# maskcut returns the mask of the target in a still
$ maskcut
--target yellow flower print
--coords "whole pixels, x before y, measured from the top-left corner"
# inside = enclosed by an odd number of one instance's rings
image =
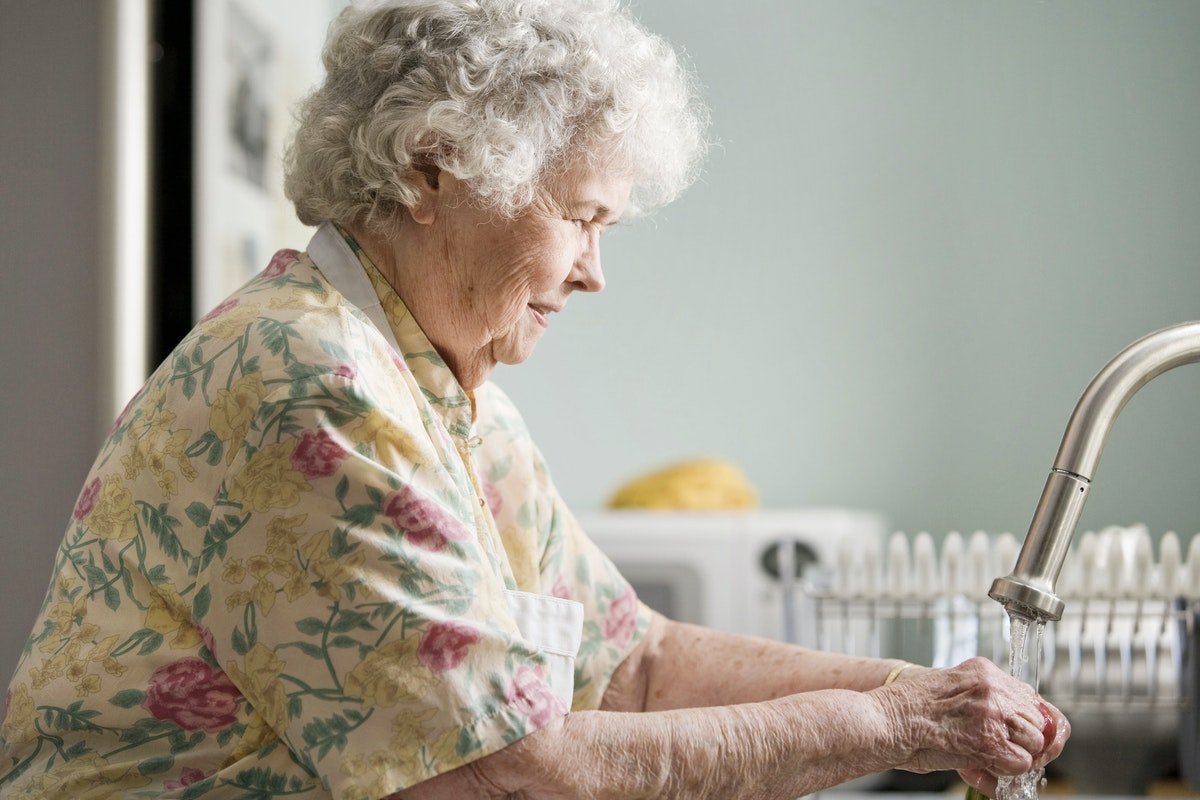
[[[428,708],[423,711],[411,709],[398,712],[393,720],[391,728],[392,732],[391,745],[398,750],[407,749],[415,741],[425,741],[427,737],[427,731],[424,724],[438,715],[438,709]]]
[[[245,579],[247,572],[242,559],[236,558],[232,558],[226,561],[222,573],[222,581],[236,585],[241,584]]]
[[[252,576],[261,579],[272,570],[272,560],[264,555],[257,555],[251,557],[246,560],[246,567]]]
[[[146,455],[146,464],[151,473],[156,476],[161,476],[166,469],[166,460],[165,455],[162,451],[148,447]]]
[[[258,610],[265,616],[269,614],[275,603],[276,587],[268,580],[264,579],[260,579],[257,583],[251,594],[252,598],[255,603]]]
[[[295,529],[301,525],[307,520],[307,513],[291,516],[277,516],[268,523],[266,553],[279,556],[290,554],[303,534]]]
[[[98,662],[103,661],[109,657],[120,638],[118,634],[113,634],[94,645],[87,655],[86,660],[90,662]],[[82,629],[80,633],[82,637]]]
[[[255,709],[248,720],[245,731],[236,743],[221,767],[223,769],[256,752],[264,745],[278,737],[268,726],[259,711]]]
[[[85,519],[92,530],[102,539],[125,541],[133,538],[137,533],[132,495],[117,476],[109,475],[104,479],[99,497],[94,508]]]
[[[367,443],[372,446],[378,459],[386,465],[396,468],[408,464],[420,465],[423,461],[419,447],[408,433],[395,425],[379,409],[374,409],[362,422],[351,431],[351,441],[360,444]]]
[[[252,598],[250,592],[246,591],[239,591],[233,593],[226,597],[225,603],[227,611],[232,611],[237,608],[245,605],[250,602]]]
[[[308,592],[311,587],[309,582],[305,573],[298,571],[295,575],[288,579],[283,588],[286,596],[289,602],[293,602]]]
[[[0,736],[11,745],[18,745],[33,741],[37,738],[38,734],[34,723],[37,715],[36,707],[27,686],[21,683],[11,691],[7,714],[0,726]]]
[[[139,440],[146,439],[153,441],[158,435],[167,431],[170,425],[176,418],[174,413],[166,409],[166,396],[164,391],[156,390],[145,398],[142,404],[142,414],[130,424],[130,433],[132,437]]]
[[[99,691],[101,687],[101,680],[99,676],[95,674],[89,674],[76,686],[76,697],[86,697]]]
[[[166,471],[160,475],[157,482],[162,494],[163,499],[167,499],[175,495],[178,491],[176,474],[172,471]]]
[[[426,750],[431,761],[435,763],[444,761],[455,756],[461,731],[457,728],[450,728],[426,745]]]
[[[151,778],[140,774],[136,768],[136,760],[121,761],[111,766],[103,757],[96,755],[82,755],[64,762],[51,772],[31,775],[27,782],[13,787],[16,796],[34,798],[57,797],[69,797],[73,800],[106,800],[112,797],[128,796],[131,791],[147,785],[151,782]]]
[[[87,672],[87,663],[80,661],[74,661],[68,665],[64,675],[71,683],[78,683],[84,676]]]
[[[191,434],[191,429],[181,429],[173,432],[164,447],[164,454],[174,458],[183,477],[190,482],[195,480],[197,473],[184,451],[184,447],[190,438]]]
[[[87,623],[80,626],[76,634],[77,638],[84,641],[91,641],[99,631],[99,626],[89,623]]]
[[[393,327],[399,327],[407,315],[408,311],[399,296],[390,290],[386,295],[383,303],[382,303],[385,313]]]
[[[247,326],[259,315],[259,307],[255,305],[239,305],[203,323],[203,333],[220,339],[231,339],[243,335]]]
[[[269,309],[287,309],[291,310],[325,308],[335,308],[341,300],[341,295],[329,292],[323,292],[319,293],[308,290],[294,289],[288,299],[283,299],[277,296],[271,298],[268,304]]]
[[[291,457],[297,440],[292,439],[267,445],[255,453],[246,464],[231,481],[228,491],[228,497],[250,510],[261,513],[274,508],[288,508],[297,504],[302,493],[312,489],[301,473],[292,468]]]
[[[227,444],[226,464],[231,462],[237,450],[237,444],[244,439],[261,402],[268,392],[258,371],[241,376],[229,389],[220,389],[210,411],[209,427],[217,437]]]
[[[369,653],[366,658],[349,673],[344,684],[344,693],[348,696],[360,698],[367,706],[390,707],[404,700],[413,701],[422,698],[434,683],[433,673],[429,670],[417,668],[416,653],[419,642],[417,636],[409,636],[402,640],[391,642]]]
[[[286,718],[287,697],[279,677],[287,663],[276,655],[274,650],[258,643],[245,655],[245,671],[233,659],[227,663],[226,670],[232,679],[261,714],[265,722],[274,731],[281,731]]]
[[[125,478],[128,480],[134,480],[146,466],[146,462],[140,448],[136,447],[131,449],[129,453],[121,457],[121,462],[125,468]]]
[[[342,585],[356,580],[357,576],[356,568],[365,562],[365,554],[360,550],[349,556],[335,559],[329,553],[331,538],[329,531],[322,531],[312,535],[303,547],[302,555],[308,562],[309,571],[316,575],[323,584],[318,590],[319,595],[336,601],[341,599],[342,593],[341,589]]]
[[[174,586],[169,582],[152,587],[150,604],[144,619],[144,626],[165,636],[175,634],[170,643],[171,649],[189,649],[197,647],[202,641],[200,634],[192,622],[190,613]]]
[[[85,598],[81,596],[75,603],[63,602],[56,603],[47,613],[47,617],[54,623],[55,630],[61,634],[67,634],[76,622],[82,621],[87,611],[87,606]]]
[[[104,660],[103,667],[107,673],[116,677],[120,677],[127,671],[127,667],[121,664],[114,658],[110,656]]]

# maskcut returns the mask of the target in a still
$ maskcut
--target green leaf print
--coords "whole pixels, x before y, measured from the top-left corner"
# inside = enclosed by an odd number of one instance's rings
[[[127,709],[139,706],[145,701],[146,693],[143,691],[135,689],[127,689],[119,692],[111,697],[109,701],[112,705]]]
[[[186,513],[189,519],[198,527],[207,527],[211,516],[211,508],[200,501],[196,501],[187,506]]]
[[[117,611],[120,606],[120,595],[116,588],[110,584],[104,587],[104,598],[105,604],[111,611]]]
[[[192,784],[187,787],[181,796],[181,800],[196,800],[209,792],[216,785],[216,776],[210,776],[210,777]]]
[[[206,585],[197,592],[192,601],[193,609],[192,613],[194,618],[198,620],[203,618],[207,613],[210,607],[211,601],[211,592],[209,586]]]
[[[142,774],[147,775],[163,772],[174,766],[174,756],[169,754],[162,755],[147,759],[138,763],[137,768]]]

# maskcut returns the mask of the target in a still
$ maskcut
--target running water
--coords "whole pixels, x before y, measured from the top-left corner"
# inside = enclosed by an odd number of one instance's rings
[[[1009,670],[1011,675],[1029,684],[1035,691],[1039,691],[1039,680],[1044,622],[1036,622],[1010,609],[1010,647]],[[1044,769],[1038,769],[1018,776],[999,778],[997,790],[997,800],[1037,800],[1039,796],[1039,787],[1043,782]],[[1030,628],[1035,625],[1034,636],[1029,636]]]

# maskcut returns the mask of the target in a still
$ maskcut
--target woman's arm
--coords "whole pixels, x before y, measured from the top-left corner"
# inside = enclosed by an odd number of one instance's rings
[[[767,639],[738,635],[693,625],[675,622],[655,613],[646,636],[615,671],[600,708],[615,711],[651,711],[757,702],[820,689],[845,689],[865,691],[882,686],[890,671],[903,661],[854,657],[811,650]]]
[[[1037,695],[984,659],[973,659],[951,670],[934,670],[874,691],[820,690],[744,705],[633,714],[601,711],[575,713],[491,755],[402,792],[398,797],[425,800],[465,797],[564,800],[576,798],[734,798],[786,800],[891,766],[920,771],[954,768],[979,771],[981,775],[1018,774],[1056,757],[1070,730],[1058,712],[1059,732],[1051,743],[1044,742]]]

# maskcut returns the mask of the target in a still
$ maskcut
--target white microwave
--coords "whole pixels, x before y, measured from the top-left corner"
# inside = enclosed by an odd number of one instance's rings
[[[788,610],[794,607],[787,595],[796,583],[779,581],[780,573],[798,576],[811,564],[832,567],[840,543],[849,540],[860,546],[880,547],[886,535],[884,518],[874,513],[849,509],[810,509],[719,512],[611,511],[578,514],[581,526],[633,586],[642,601],[669,618],[732,632],[793,641],[796,633]]]

